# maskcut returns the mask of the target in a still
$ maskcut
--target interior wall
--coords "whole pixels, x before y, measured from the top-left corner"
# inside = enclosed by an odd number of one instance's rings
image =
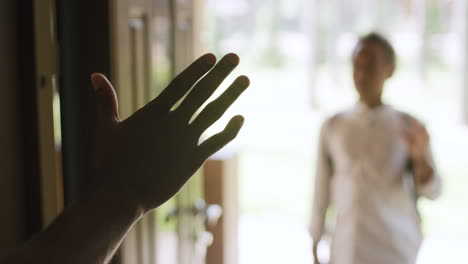
[[[18,77],[17,26],[16,21],[17,7],[16,0],[2,0],[0,3],[0,122],[1,126],[0,133],[0,232],[0,252],[4,249],[12,246],[23,239],[25,230],[23,200],[21,177],[21,153],[20,137],[19,90]]]

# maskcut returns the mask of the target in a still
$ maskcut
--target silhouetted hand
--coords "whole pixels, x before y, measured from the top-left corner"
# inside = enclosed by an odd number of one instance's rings
[[[145,213],[161,204],[176,194],[208,157],[235,138],[243,123],[243,118],[239,116],[233,117],[224,130],[199,145],[199,139],[203,131],[216,121],[249,85],[249,79],[244,76],[238,77],[228,89],[215,100],[207,105],[193,121],[189,123],[193,115],[210,96],[230,72],[235,68],[239,61],[237,55],[233,54],[226,55],[215,67],[216,58],[211,54],[205,54],[174,79],[168,87],[154,100],[123,121],[119,119],[116,94],[110,82],[102,74],[92,74],[91,80],[95,89],[97,104],[96,181],[95,189],[83,196],[68,207],[44,230],[33,239],[0,257],[1,264],[14,263],[22,264],[39,263],[109,263],[114,254],[130,229]],[[174,106],[187,94],[179,106],[173,111]]]
[[[190,124],[191,118],[235,67],[240,62],[236,54],[229,54],[224,57],[214,66],[216,59],[213,54],[206,54],[197,60],[174,79],[159,96],[125,120],[121,121],[118,114],[117,97],[111,83],[101,74],[92,74],[91,80],[95,90],[98,111],[97,146],[97,174],[100,184],[100,190],[125,200],[134,202],[146,212],[160,205],[177,193],[190,178],[200,167],[205,160],[236,137],[243,123],[243,116],[234,116],[223,131],[199,144],[201,134],[216,121],[249,85],[249,79],[244,76],[238,77],[222,95],[207,105]],[[188,94],[177,108],[173,109],[179,100]]]

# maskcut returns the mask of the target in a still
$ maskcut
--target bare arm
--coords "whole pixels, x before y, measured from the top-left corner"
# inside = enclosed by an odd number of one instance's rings
[[[115,194],[97,193],[93,193],[82,199],[66,210],[45,230],[32,240],[14,251],[1,262],[6,264],[15,263],[106,263],[110,260],[126,234],[132,226],[144,213],[143,208],[138,208],[135,204],[127,201],[118,201]]]
[[[146,213],[160,205],[177,193],[190,178],[200,167],[206,159],[235,138],[243,123],[243,118],[239,116],[233,117],[224,130],[199,144],[200,135],[216,121],[249,85],[249,79],[244,76],[238,77],[224,93],[202,110],[195,120],[189,124],[189,120],[240,61],[235,54],[228,54],[212,69],[217,59],[210,53],[198,59],[182,73],[155,99],[126,120],[121,121],[118,115],[116,94],[110,82],[101,74],[92,74],[92,82],[96,92],[98,124],[96,146],[96,188],[61,214],[45,231],[1,260],[0,263],[108,263],[132,225]],[[172,107],[188,93],[182,103],[173,111]]]

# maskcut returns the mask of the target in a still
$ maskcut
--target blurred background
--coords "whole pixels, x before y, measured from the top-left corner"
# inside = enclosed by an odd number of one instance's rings
[[[423,121],[430,131],[436,162],[445,182],[443,196],[435,202],[420,200],[418,205],[422,215],[425,238],[418,263],[430,263],[459,262],[468,246],[468,211],[465,207],[468,164],[468,140],[464,106],[468,103],[463,93],[465,82],[464,54],[466,49],[463,31],[467,23],[467,14],[463,1],[447,0],[418,1],[414,0],[242,0],[235,1],[214,0],[206,2],[206,24],[203,35],[207,51],[213,51],[219,56],[228,52],[238,52],[242,61],[236,73],[249,75],[252,87],[239,99],[231,113],[243,113],[246,117],[245,127],[236,143],[240,154],[239,168],[240,184],[239,190],[240,206],[240,263],[245,264],[264,262],[271,263],[311,263],[311,243],[307,230],[311,211],[316,149],[319,129],[323,120],[331,114],[352,107],[357,99],[352,80],[351,52],[359,36],[374,31],[384,34],[393,44],[398,56],[397,72],[387,83],[384,96],[385,102],[411,114]],[[328,247],[324,245],[320,250],[326,259]]]
[[[385,87],[384,102],[415,116],[425,124],[430,132],[435,159],[444,181],[443,196],[435,202],[420,200],[418,205],[423,219],[424,241],[417,264],[460,263],[468,246],[468,211],[465,204],[468,199],[468,24],[468,2],[463,0],[100,0],[67,1],[63,0],[1,0],[0,5],[0,94],[0,209],[0,253],[32,237],[90,188],[93,176],[94,108],[94,96],[89,81],[89,74],[102,71],[113,82],[118,93],[121,118],[126,118],[159,94],[176,75],[202,53],[213,52],[220,58],[229,51],[239,54],[241,63],[212,98],[220,94],[237,75],[249,75],[251,86],[230,109],[225,117],[208,130],[204,138],[221,130],[233,114],[243,114],[246,118],[244,127],[235,142],[209,160],[178,195],[140,221],[128,235],[113,263],[217,264],[290,263],[312,263],[312,246],[308,231],[312,201],[318,131],[323,121],[333,113],[352,107],[357,99],[352,80],[351,52],[360,35],[375,31],[387,36],[397,51],[397,70]],[[329,246],[325,241],[319,248],[320,258],[327,260]],[[330,231],[334,222],[327,222]]]

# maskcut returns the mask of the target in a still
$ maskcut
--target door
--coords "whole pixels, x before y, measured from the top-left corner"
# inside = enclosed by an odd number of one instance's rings
[[[152,1],[144,0],[115,0],[110,2],[111,32],[111,78],[117,92],[119,99],[119,109],[121,118],[124,119],[128,117],[151,99],[152,81],[152,71],[151,58],[152,54],[151,43],[152,28],[151,21],[153,14],[153,10]],[[155,214],[149,214],[136,224],[128,234],[122,245],[121,256],[122,263],[140,263],[144,264],[155,263],[155,256],[154,252],[155,244]]]
[[[36,73],[35,77],[37,90],[37,120],[38,128],[40,180],[41,189],[42,221],[43,227],[49,225],[52,221],[63,209],[63,191],[61,161],[61,137],[60,114],[60,104],[57,83],[58,70],[57,63],[58,46],[55,27],[55,0],[34,0],[34,33],[35,37]]]
[[[112,51],[111,78],[118,92],[121,118],[126,118],[160,93],[167,85],[173,77],[191,63],[197,55],[198,43],[196,36],[197,20],[196,7],[200,6],[200,2],[192,0],[111,0],[110,4],[111,20],[111,47]],[[177,196],[153,212],[144,217],[131,231],[123,244],[121,255],[122,263],[153,263],[184,264],[203,263],[205,249],[211,239],[210,234],[205,232],[203,217],[206,208],[202,199],[202,174],[198,173]]]
[[[205,263],[205,256],[207,248],[213,239],[211,233],[205,231],[205,222],[209,205],[206,204],[203,198],[203,174],[200,170],[191,180],[188,186],[178,195],[176,204],[177,216],[173,221],[177,221],[178,243],[178,264],[197,264]],[[201,48],[200,37],[203,14],[201,12],[204,2],[203,0],[179,0],[173,2],[173,26],[174,48],[174,60],[175,72],[179,73],[197,57],[201,55]]]

